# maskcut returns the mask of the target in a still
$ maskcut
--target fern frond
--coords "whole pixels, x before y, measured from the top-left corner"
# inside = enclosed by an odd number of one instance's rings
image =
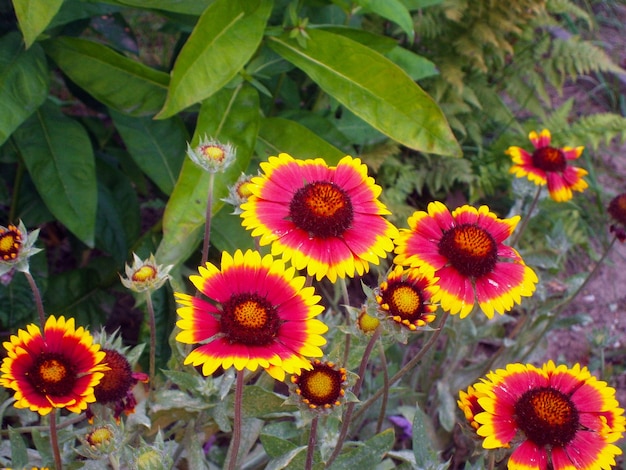
[[[608,145],[615,139],[618,139],[622,143],[626,142],[626,117],[612,113],[598,113],[596,114],[583,116],[571,125],[568,131],[572,138],[596,150],[601,144]]]
[[[548,0],[546,4],[546,8],[549,13],[560,15],[570,15],[571,17],[580,19],[584,21],[591,30],[595,26],[592,17],[584,10],[569,0]]]

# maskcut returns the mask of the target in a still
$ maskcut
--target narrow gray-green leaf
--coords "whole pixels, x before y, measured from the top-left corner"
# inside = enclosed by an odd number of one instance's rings
[[[26,444],[21,434],[10,426],[8,428],[9,432],[9,436],[11,455],[11,463],[13,467],[18,468],[24,468],[28,463],[28,453]]]
[[[257,144],[257,153],[263,157],[287,153],[298,159],[317,158],[323,158],[329,165],[335,165],[346,154],[321,138],[297,122],[282,118],[266,118],[261,120],[261,126],[259,130],[259,138]]]
[[[44,31],[61,7],[63,0],[13,0],[13,4],[20,28],[22,32],[27,50],[32,45],[40,34]]]
[[[444,155],[461,156],[461,150],[440,108],[403,70],[388,59],[369,48],[347,38],[321,30],[309,29],[308,33],[310,37],[304,48],[286,35],[279,37],[268,37],[269,44],[275,51],[301,69],[325,91],[365,121],[391,138],[408,147],[420,151]]]
[[[134,161],[163,192],[168,195],[172,192],[182,165],[186,150],[187,135],[184,125],[178,116],[165,120],[154,120],[148,117],[132,117],[111,110],[113,121]]]
[[[45,56],[42,49],[38,45],[25,52],[19,33],[10,33],[0,38],[0,146],[4,143],[14,130],[32,114],[43,102],[47,97],[49,85],[49,74]]]
[[[207,8],[201,16],[192,33],[179,54],[171,74],[171,81],[166,101],[157,118],[166,118],[186,108],[211,96],[227,84],[244,66],[254,53],[261,41],[272,6],[272,0],[217,0]]]
[[[233,89],[224,89],[203,102],[191,146],[196,145],[204,134],[225,143],[229,142],[235,146],[237,151],[236,161],[225,173],[216,175],[213,196],[212,214],[215,214],[224,205],[220,199],[226,197],[228,189],[248,166],[257,136],[259,125],[259,98],[257,92],[248,83]],[[163,264],[178,264],[184,262],[192,253],[201,237],[201,230],[204,226],[209,184],[209,175],[194,164],[186,157],[180,174],[165,210],[163,221],[163,239],[157,251],[156,258]]]
[[[96,217],[97,191],[95,165],[91,143],[85,129],[77,122],[64,115],[57,106],[49,102],[43,105],[14,133],[13,137],[35,186],[51,213],[73,233],[87,245],[93,247]]]
[[[400,0],[354,0],[367,11],[375,13],[382,17],[394,22],[399,25],[408,36],[413,39],[415,32],[412,18],[408,10]]]
[[[388,429],[363,442],[362,444],[346,453],[339,456],[330,468],[333,470],[351,470],[359,468],[374,468],[382,459],[385,453],[391,449],[395,440],[395,435],[393,429]]]
[[[162,107],[166,96],[169,77],[165,74],[124,56],[105,46],[92,41],[76,38],[60,37],[46,42],[44,46],[46,51],[69,78],[95,98],[109,107],[123,113],[135,116],[153,116]]]

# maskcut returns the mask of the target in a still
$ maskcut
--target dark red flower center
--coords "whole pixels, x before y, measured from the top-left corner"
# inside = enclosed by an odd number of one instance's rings
[[[9,261],[17,258],[20,249],[22,245],[22,235],[19,229],[13,225],[9,225],[8,229],[0,228],[0,260]]]
[[[497,245],[491,234],[484,229],[474,224],[462,224],[446,231],[439,242],[438,246],[439,250],[439,254],[447,258],[451,266],[455,268],[462,276],[479,278],[493,271],[497,261]]]
[[[107,364],[109,370],[103,371],[103,376],[100,382],[94,389],[94,394],[98,403],[109,403],[118,401],[124,399],[129,391],[136,381],[132,378],[132,369],[127,359],[117,351],[109,349],[102,349],[105,353],[105,357],[102,362]]]
[[[622,193],[611,200],[608,207],[608,212],[613,219],[622,225],[626,225],[626,193]]]
[[[580,427],[578,411],[569,397],[560,391],[549,387],[542,387],[525,392],[514,405],[516,422],[527,438],[539,447],[550,446],[563,447],[572,441]]]
[[[562,150],[548,146],[536,149],[532,155],[532,160],[533,166],[547,172],[562,172],[566,169],[567,163],[565,156]]]
[[[267,345],[273,342],[278,333],[281,322],[275,307],[270,304],[266,299],[256,294],[236,294],[223,304],[223,312],[221,316],[221,330],[231,343],[240,343],[248,345],[261,346]]]
[[[31,384],[40,394],[55,397],[60,397],[70,394],[73,388],[77,378],[76,371],[71,358],[59,353],[53,353],[43,352],[37,357],[32,366],[26,373],[28,379]]]
[[[289,209],[290,218],[297,227],[308,232],[311,237],[319,238],[340,237],[345,231],[351,227],[353,219],[353,210],[350,198],[346,192],[332,182],[319,181],[307,184],[298,190],[292,198]]]
[[[401,320],[407,320],[411,323],[419,319],[424,311],[424,305],[421,290],[405,281],[401,281],[390,284],[387,289],[381,292],[382,304],[388,307],[389,315],[393,317],[400,317]]]
[[[344,394],[343,385],[346,379],[346,371],[343,369],[335,369],[333,363],[323,363],[316,359],[311,370],[304,370],[297,376],[292,379],[298,386],[298,393],[306,404],[313,408],[320,407],[329,408],[334,405],[338,405],[340,399]]]

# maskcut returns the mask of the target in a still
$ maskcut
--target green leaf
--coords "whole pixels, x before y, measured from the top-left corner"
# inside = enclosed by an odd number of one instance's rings
[[[332,33],[341,35],[360,43],[382,54],[385,54],[397,47],[399,47],[397,41],[393,38],[368,31],[339,25],[334,25],[330,26],[323,26],[321,29]]]
[[[352,470],[358,468],[373,468],[377,463],[381,461],[385,453],[391,449],[395,441],[395,434],[393,429],[387,429],[364,442],[354,449],[345,454],[340,455],[330,468],[333,470]]]
[[[298,447],[293,443],[275,436],[265,434],[261,434],[260,439],[264,449],[270,458],[274,458],[279,457],[284,454]]]
[[[172,192],[182,166],[186,149],[187,133],[183,123],[179,117],[174,117],[170,119],[157,121],[147,117],[131,117],[112,111],[110,114],[129,152],[133,159],[146,175],[152,179],[163,192],[168,195]]]
[[[248,166],[257,136],[259,125],[259,98],[256,90],[247,84],[243,84],[234,89],[224,89],[202,103],[194,137],[190,145],[196,145],[205,134],[224,143],[231,142],[237,149],[237,160],[224,174],[216,175],[214,188],[212,212],[214,215],[224,205],[220,199],[226,197],[228,189]],[[163,220],[163,238],[155,257],[163,264],[178,264],[184,262],[196,248],[204,226],[209,184],[209,175],[186,158],[176,184],[166,207]]]
[[[437,5],[443,3],[443,0],[401,0],[405,7],[410,11],[418,10],[430,6]]]
[[[222,251],[227,251],[232,253],[238,249],[244,250],[249,249],[254,249],[254,240],[251,236],[249,231],[244,228],[241,223],[241,218],[237,215],[232,214],[229,210],[229,206],[225,206],[213,216],[211,239],[212,245]]]
[[[437,384],[437,397],[439,402],[438,413],[439,420],[442,426],[446,431],[451,432],[456,422],[456,410],[457,408],[456,403],[449,389],[449,385],[445,382],[439,381]]]
[[[412,18],[406,6],[399,0],[356,0],[354,1],[367,11],[375,13],[382,17],[394,22],[399,25],[412,41],[413,40],[415,32]]]
[[[244,387],[242,407],[242,414],[244,418],[261,417],[276,413],[286,413],[295,411],[296,407],[292,405],[284,405],[285,398],[275,393],[255,385]],[[228,399],[234,399],[231,394]]]
[[[90,140],[84,128],[74,120],[65,116],[58,107],[49,102],[41,106],[13,135],[16,144],[32,179],[50,212],[73,233],[87,245],[93,247],[94,243],[97,197],[97,188],[94,158]]]
[[[32,45],[40,34],[44,31],[61,7],[63,0],[13,0],[13,4],[20,28],[22,32],[27,50]]]
[[[191,15],[199,15],[215,0],[116,0],[107,0],[107,2],[122,5],[140,8],[146,10],[150,9],[167,11],[172,12]]]
[[[416,404],[412,426],[412,446],[417,468],[430,468],[439,461],[437,452],[433,450],[433,444],[436,438],[430,418]]]
[[[126,57],[105,46],[92,41],[76,38],[60,37],[46,42],[44,46],[46,51],[69,78],[95,98],[109,107],[123,113],[135,116],[153,116],[162,106],[166,96],[169,77],[167,75]]]
[[[28,463],[28,454],[26,444],[22,435],[9,425],[8,427],[10,444],[11,454],[11,461],[12,467],[19,468],[25,468]]]
[[[384,55],[400,67],[414,80],[418,80],[439,74],[435,64],[429,60],[412,52],[400,46],[396,46],[396,47]]]
[[[283,118],[266,118],[261,120],[261,124],[257,146],[257,153],[263,157],[287,153],[297,158],[304,159],[321,157],[330,165],[337,164],[346,154],[321,138],[299,123]]]
[[[444,155],[461,156],[461,150],[440,108],[402,69],[380,54],[350,39],[324,31],[312,29],[307,31],[310,37],[305,49],[288,36],[268,37],[269,45],[287,60],[300,68],[325,91],[365,121],[391,138],[410,148],[420,151]]]
[[[217,0],[205,10],[179,55],[171,73],[171,81],[166,101],[156,118],[166,118],[190,106],[211,96],[226,85],[244,66],[254,53],[260,44],[272,6],[272,0]]]
[[[42,49],[37,45],[28,51],[24,50],[21,37],[16,33],[10,33],[0,38],[0,98],[0,146],[4,143],[16,128],[21,124],[43,103],[47,96],[49,85],[49,73],[45,56]]]

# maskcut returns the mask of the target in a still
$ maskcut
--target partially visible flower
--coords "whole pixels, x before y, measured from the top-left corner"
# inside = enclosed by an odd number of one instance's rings
[[[176,337],[177,341],[187,344],[202,343],[187,356],[185,364],[202,365],[203,375],[209,376],[221,366],[225,369],[234,366],[238,371],[246,368],[253,371],[261,367],[277,380],[284,380],[285,373],[292,374],[311,367],[308,357],[321,357],[323,353],[320,347],[327,342],[321,335],[329,329],[325,324],[314,318],[324,310],[313,287],[305,287],[305,277],[295,275],[295,267],[286,268],[283,260],[276,260],[270,255],[263,256],[258,252],[237,250],[233,257],[226,252],[222,252],[221,269],[210,263],[199,267],[199,275],[190,275],[190,281],[208,300],[177,292],[175,296],[179,304],[178,313],[181,319],[176,324],[182,330]]]
[[[440,288],[434,284],[438,279],[424,274],[414,268],[405,269],[401,266],[396,266],[374,292],[380,310],[389,318],[401,326],[413,331],[430,323],[434,320],[437,306],[431,303],[432,296]]]
[[[110,426],[98,426],[88,433],[85,437],[86,442],[92,447],[96,448],[105,447],[113,440],[114,434]]]
[[[397,437],[401,440],[411,440],[413,436],[412,427],[412,423],[405,417],[401,415],[393,415],[388,417],[388,420],[392,422],[396,426],[401,430],[400,435]]]
[[[347,384],[347,371],[343,368],[337,367],[335,363],[331,362],[325,362],[315,359],[312,364],[312,368],[308,370],[303,370],[299,373],[291,376],[291,381],[296,387],[295,392],[306,406],[311,409],[329,409],[341,405],[343,401]]]
[[[377,265],[393,248],[392,238],[396,237],[397,229],[382,216],[390,213],[378,199],[382,190],[367,173],[367,166],[359,160],[346,155],[336,166],[329,166],[321,159],[298,160],[284,153],[270,158],[261,164],[262,175],[253,178],[249,188],[252,193],[247,202],[242,205],[242,225],[260,238],[260,246],[271,244],[272,255],[280,255],[299,270],[306,269],[309,276],[314,276],[319,280],[326,277],[333,283],[339,278],[361,275],[368,271],[370,263]]]
[[[228,188],[229,192],[228,197],[221,200],[235,207],[232,214],[238,215],[242,213],[241,205],[247,201],[252,194],[250,190],[250,184],[253,176],[242,173],[235,183]]]
[[[380,320],[375,316],[369,314],[365,306],[359,313],[357,317],[356,322],[358,329],[364,334],[369,335],[373,334],[380,325]]]
[[[39,228],[28,233],[24,224],[21,220],[17,226],[10,223],[8,227],[0,226],[0,276],[5,274],[14,269],[23,272],[29,272],[29,257],[42,250],[33,246],[39,234]]]
[[[511,146],[504,152],[511,157],[514,164],[509,171],[517,177],[527,176],[530,181],[540,186],[547,185],[549,193],[552,199],[558,202],[564,202],[570,200],[573,196],[572,191],[583,192],[589,185],[581,178],[589,173],[582,168],[570,166],[569,161],[578,159],[584,150],[584,146],[558,148],[551,146],[551,135],[548,129],[543,129],[539,135],[534,131],[530,132],[529,138],[535,149],[532,154],[517,146]]]
[[[505,368],[488,374],[487,379],[474,385],[475,390],[485,395],[478,398],[478,404],[484,411],[475,415],[474,420],[479,424],[477,435],[484,437],[483,447],[487,449],[514,447],[508,463],[510,469],[538,470],[609,469],[616,465],[615,457],[623,452],[614,443],[622,437],[625,430],[626,418],[615,397],[615,389],[591,375],[587,368],[577,364],[571,368],[549,361],[540,368],[527,364],[510,364]]]
[[[463,391],[459,391],[459,399],[457,403],[459,407],[463,412],[468,423],[474,432],[480,427],[480,424],[475,421],[475,416],[481,412],[485,411],[479,403],[478,399],[488,395],[486,393],[476,390],[473,386],[469,386],[467,392]]]
[[[147,383],[149,378],[147,374],[140,372],[133,372],[131,365],[124,355],[114,349],[103,348],[102,350],[105,354],[104,361],[108,367],[98,385],[94,386],[94,394],[96,399],[96,403],[103,405],[112,404],[114,411],[114,418],[118,423],[122,413],[128,415],[133,413],[137,402],[133,392],[134,386],[139,382]],[[91,420],[93,416],[93,412],[90,407],[88,411],[88,416]]]
[[[615,234],[615,235],[620,242],[624,242],[626,239],[626,193],[621,193],[611,200],[608,207],[608,212],[615,222],[615,223],[610,226],[610,231]]]
[[[188,143],[187,153],[188,157],[199,167],[210,173],[224,172],[234,161],[236,156],[236,152],[235,147],[230,144],[223,144],[218,141],[212,139],[205,135],[200,141],[198,145],[192,148]]]
[[[15,408],[27,408],[45,416],[55,408],[65,408],[72,412],[79,413],[86,409],[88,404],[95,401],[94,388],[100,381],[108,367],[102,362],[105,356],[98,344],[93,344],[93,337],[82,327],[76,329],[73,317],[67,320],[62,316],[57,319],[51,315],[46,322],[43,336],[39,327],[34,324],[28,324],[26,330],[19,329],[17,335],[10,336],[10,342],[2,343],[8,352],[1,366],[0,385],[15,390]]]
[[[143,260],[133,253],[133,266],[125,265],[125,269],[126,279],[120,275],[121,283],[127,288],[136,292],[155,291],[159,289],[169,278],[169,273],[173,266],[169,265],[165,267],[157,264],[153,254],[146,260]]]
[[[396,255],[394,263],[418,268],[422,272],[440,278],[436,283],[439,287],[430,300],[434,303],[439,302],[442,308],[452,314],[460,313],[461,318],[466,317],[472,310],[476,302],[488,318],[492,318],[495,312],[502,314],[521,302],[521,296],[531,296],[539,279],[532,269],[528,267],[515,249],[502,243],[513,233],[520,217],[516,216],[510,219],[500,219],[485,206],[481,206],[477,209],[467,205],[455,209],[452,213],[440,202],[433,202],[428,205],[428,212],[418,211],[408,218],[409,229],[402,229],[396,241]]]

